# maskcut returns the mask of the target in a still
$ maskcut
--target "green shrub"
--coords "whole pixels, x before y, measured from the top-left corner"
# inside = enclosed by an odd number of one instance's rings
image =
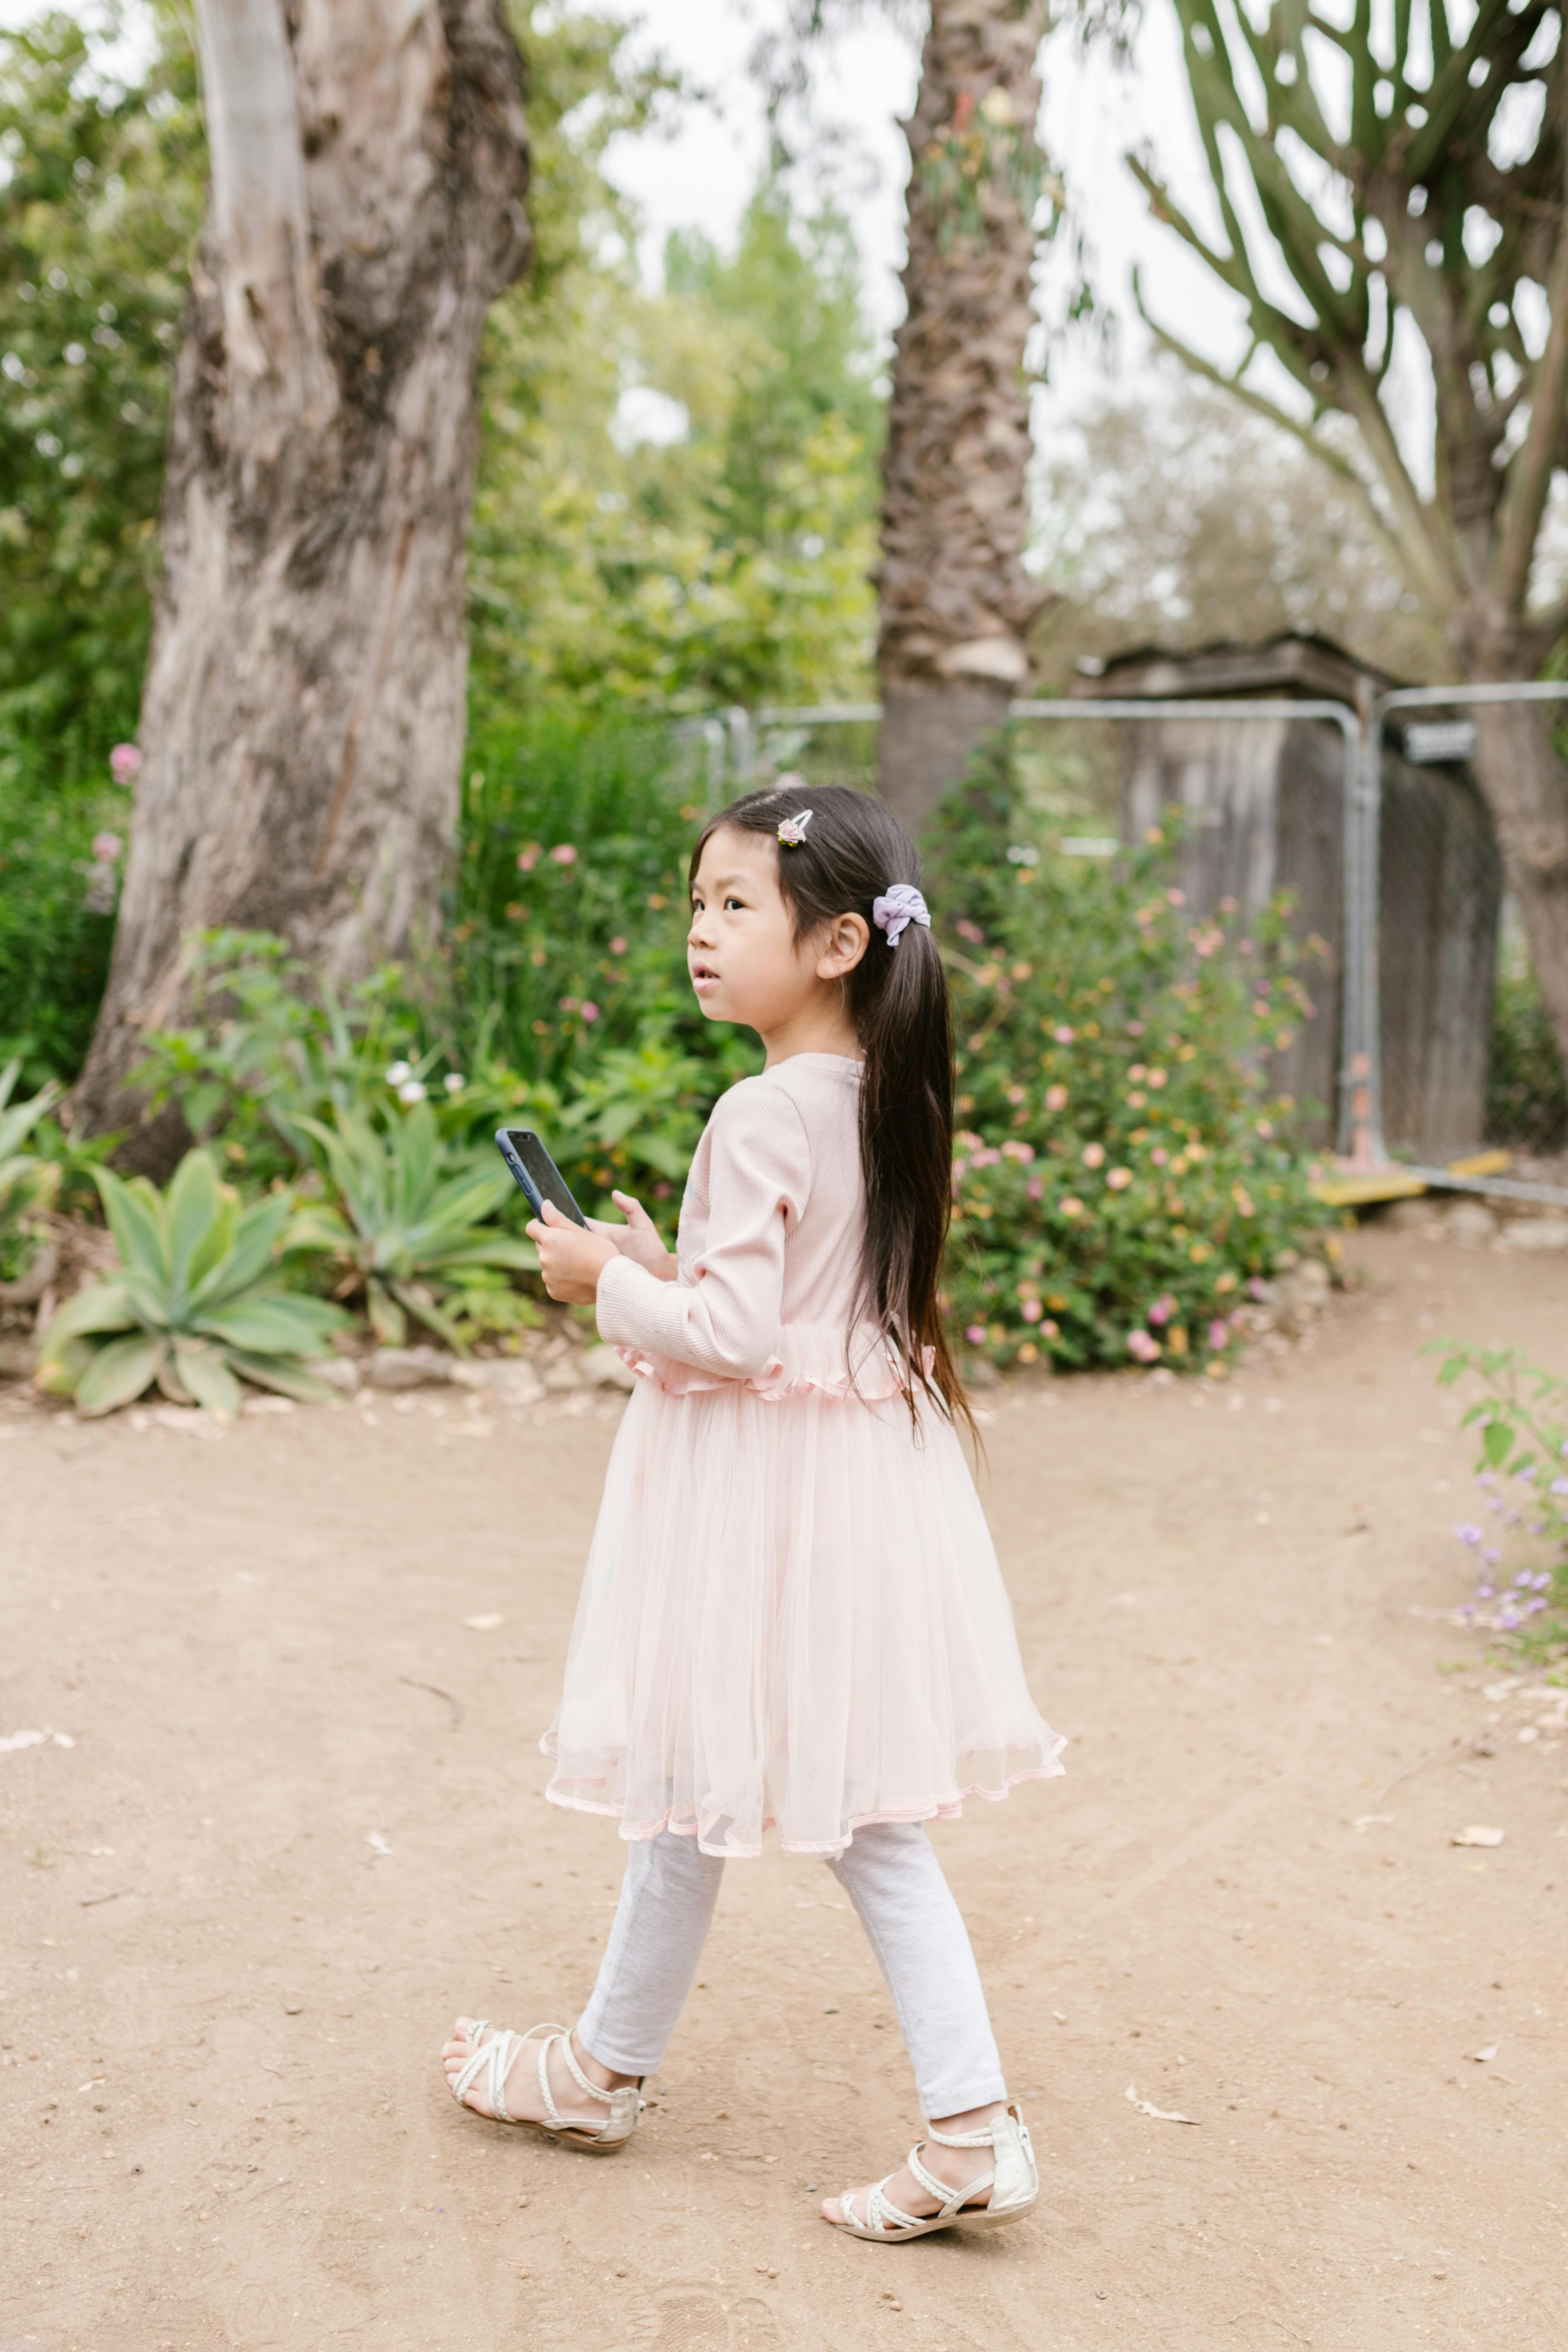
[[[1288,1141],[1293,1102],[1269,1091],[1267,1065],[1311,1011],[1280,908],[1238,942],[1233,909],[1194,922],[1173,879],[1172,830],[1112,861],[1065,857],[1050,850],[1012,780],[1005,750],[940,812],[930,843],[932,898],[954,991],[959,1130],[948,1288],[952,1318],[970,1346],[1004,1363],[1047,1360],[1066,1367],[1163,1361],[1220,1371],[1248,1303],[1288,1249],[1300,1249],[1322,1221],[1303,1160]]]
[[[1506,961],[1498,973],[1488,1079],[1487,1133],[1495,1141],[1544,1153],[1557,1152],[1568,1145],[1568,1076],[1533,973],[1521,962],[1510,968]]]
[[[121,1270],[79,1291],[53,1318],[41,1339],[37,1385],[53,1393],[74,1395],[79,1412],[92,1418],[132,1402],[155,1383],[174,1403],[200,1405],[226,1421],[238,1414],[241,1379],[306,1400],[324,1400],[332,1392],[307,1369],[347,1319],[335,1305],[289,1290],[278,1265],[295,1212],[288,1193],[276,1193],[243,1210],[234,1191],[221,1184],[211,1155],[197,1149],[187,1154],[164,1194],[143,1178],[124,1181],[104,1169],[97,1179]]]
[[[0,1055],[20,1055],[28,1083],[73,1078],[86,1053],[110,966],[122,838],[129,831],[130,802],[80,748],[68,741],[47,752],[14,734],[0,740]]]
[[[526,1079],[547,1078],[565,1096],[610,1047],[638,1049],[650,1038],[657,1052],[712,1065],[711,1093],[760,1066],[754,1046],[705,1023],[686,982],[681,951],[687,927],[686,864],[706,803],[695,745],[648,721],[588,724],[549,713],[510,729],[493,725],[470,748],[453,936],[455,995],[473,1034],[482,1016],[489,1046]]]
[[[1481,1522],[1461,1521],[1453,1532],[1474,1559],[1477,1581],[1473,1597],[1459,1612],[1470,1623],[1538,1659],[1568,1652],[1568,1380],[1531,1364],[1516,1349],[1483,1350],[1447,1339],[1425,1350],[1442,1359],[1437,1378],[1445,1388],[1467,1379],[1479,1383],[1483,1395],[1466,1411],[1461,1426],[1477,1428],[1479,1437],[1476,1473]]]

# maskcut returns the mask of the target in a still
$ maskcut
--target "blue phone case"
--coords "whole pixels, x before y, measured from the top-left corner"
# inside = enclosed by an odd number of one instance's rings
[[[509,1131],[504,1129],[496,1131],[495,1139],[508,1168],[526,1197],[536,1217],[542,1216],[545,1199],[535,1179],[512,1144]],[[585,1229],[586,1220],[567,1186],[539,1139],[530,1130],[521,1130],[530,1135],[546,1163],[558,1189],[554,1204]]]

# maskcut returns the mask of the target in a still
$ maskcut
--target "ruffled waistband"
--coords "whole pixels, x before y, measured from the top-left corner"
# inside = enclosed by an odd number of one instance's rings
[[[780,1328],[779,1349],[756,1375],[739,1381],[631,1345],[617,1345],[616,1352],[639,1378],[650,1380],[669,1394],[681,1395],[723,1390],[742,1390],[773,1403],[818,1394],[831,1400],[880,1403],[903,1395],[909,1386],[905,1370],[889,1343],[872,1328],[862,1327],[847,1336],[841,1327],[787,1323]],[[925,1350],[925,1367],[928,1378],[934,1363],[934,1351]]]

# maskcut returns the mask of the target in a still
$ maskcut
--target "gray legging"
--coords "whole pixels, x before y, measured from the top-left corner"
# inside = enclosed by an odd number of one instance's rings
[[[923,2115],[937,2120],[1005,2098],[1005,2081],[968,1934],[931,1845],[920,1823],[868,1824],[827,1864],[850,1898],[886,1978],[913,2066]],[[724,1864],[699,1848],[696,1838],[668,1832],[631,1843],[621,1895],[594,1991],[577,2029],[580,2044],[601,2064],[616,2072],[646,2077],[656,2073],[695,1979]]]

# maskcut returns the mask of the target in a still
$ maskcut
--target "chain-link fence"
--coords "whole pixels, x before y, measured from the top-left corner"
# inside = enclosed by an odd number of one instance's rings
[[[1294,928],[1321,959],[1311,978],[1320,1014],[1293,1046],[1281,1085],[1321,1109],[1318,1137],[1371,1179],[1394,1153],[1434,1181],[1543,1199],[1567,1195],[1493,1177],[1466,1178],[1434,1163],[1472,1150],[1485,1138],[1493,1004],[1504,904],[1502,872],[1489,818],[1469,772],[1475,733],[1464,712],[1482,701],[1568,699],[1568,685],[1399,689],[1352,702],[1301,696],[1017,701],[1011,708],[1026,788],[1068,854],[1108,856],[1177,801],[1189,814],[1183,880],[1195,910],[1226,898],[1251,911],[1284,887],[1295,899]],[[727,712],[723,790],[785,773],[869,790],[876,784],[877,705]]]

